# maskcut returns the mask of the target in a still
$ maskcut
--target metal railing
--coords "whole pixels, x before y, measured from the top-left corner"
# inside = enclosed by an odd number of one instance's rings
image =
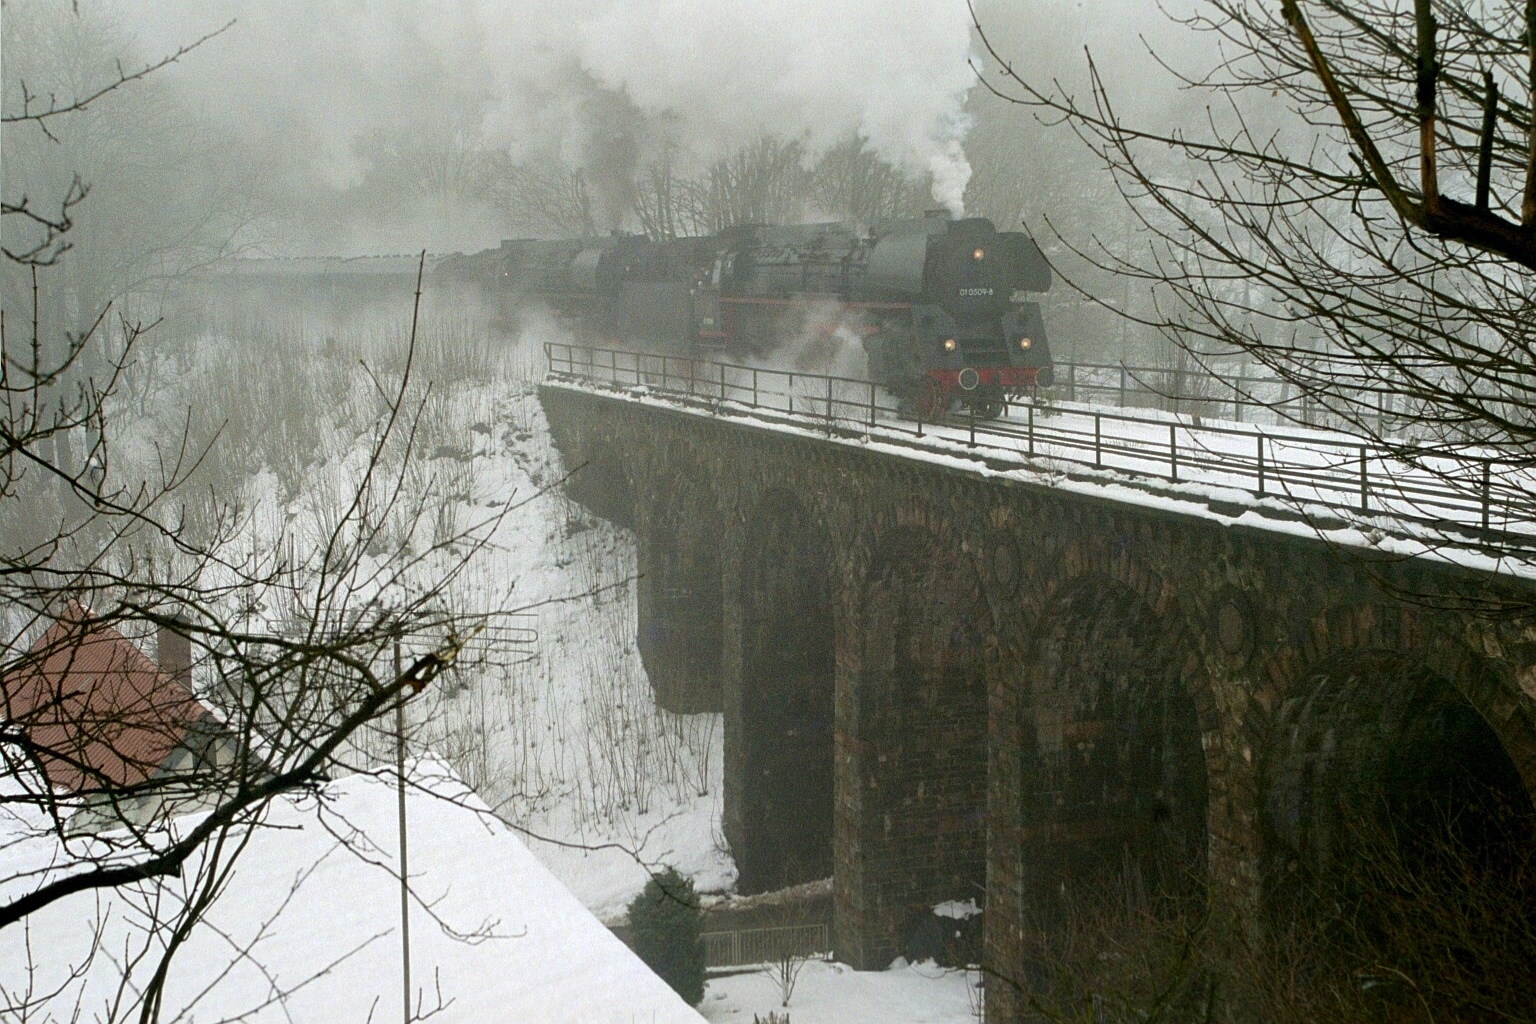
[[[923,419],[920,402],[903,401],[874,382],[856,378],[765,368],[683,356],[551,343],[545,345],[550,377],[628,390],[640,389],[720,413],[764,412],[825,433],[930,447],[938,441],[963,444],[967,448],[1108,469],[1175,483],[1203,483],[1273,498],[1471,532],[1468,541],[1536,546],[1536,480],[1525,466],[1483,450],[1390,447],[1342,434],[1239,423],[1212,423],[1173,413],[1066,406],[1040,399],[1013,404],[1001,418],[990,419],[973,403],[961,401],[959,410]],[[1059,376],[1054,390],[1059,396],[1065,386]]]
[[[1158,409],[1172,413],[1259,424],[1328,429],[1348,428],[1338,414],[1313,397],[1278,377],[1238,372],[1215,374],[1200,366],[1138,366],[1121,363],[1068,362],[1055,365],[1056,383],[1051,389],[1057,400],[1123,408]],[[1398,408],[1390,393],[1377,392],[1375,408],[1360,408],[1355,411],[1367,423],[1373,422],[1378,437],[1400,430],[1412,422],[1408,410]]]
[[[797,925],[705,932],[701,937],[705,950],[705,962],[710,968],[775,962],[786,957],[806,958],[831,951],[827,924],[819,922]]]

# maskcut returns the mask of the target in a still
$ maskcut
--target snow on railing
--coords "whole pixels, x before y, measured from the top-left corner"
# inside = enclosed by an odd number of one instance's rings
[[[1080,384],[1069,391],[1058,374],[1057,385],[1032,399],[1006,405],[994,419],[995,403],[961,395],[939,415],[925,413],[921,396],[900,397],[869,380],[742,365],[687,356],[549,343],[545,347],[551,377],[661,394],[715,411],[758,410],[795,418],[831,435],[860,436],[878,433],[882,441],[926,445],[926,438],[962,443],[968,448],[1071,463],[1164,480],[1246,491],[1254,495],[1474,533],[1468,540],[1527,546],[1536,541],[1536,479],[1526,466],[1485,449],[1388,446],[1339,432],[1204,420],[1197,416],[1146,409],[1111,409],[1063,399],[1084,396]]]

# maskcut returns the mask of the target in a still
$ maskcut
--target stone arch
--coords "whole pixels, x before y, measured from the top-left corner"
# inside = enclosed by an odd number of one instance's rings
[[[721,710],[722,609],[721,520],[712,490],[681,473],[661,471],[652,481],[653,491],[638,524],[637,645],[660,707],[680,714]]]
[[[839,877],[840,912],[848,904],[860,921],[861,949],[851,952],[859,966],[882,966],[907,946],[938,902],[986,898],[987,672],[996,642],[983,585],[971,558],[940,528],[905,523],[893,526],[876,542],[860,604],[860,633],[854,644],[859,670],[850,687],[846,737],[839,737],[839,814],[853,818],[838,827],[852,832],[852,842],[839,841],[838,875],[844,874],[844,846],[859,854],[845,869],[857,881],[846,895]]]
[[[824,526],[790,491],[774,490],[766,494],[749,520],[743,545],[740,583],[741,619],[740,740],[734,755],[742,759],[737,793],[731,796],[740,810],[728,816],[734,834],[729,834],[742,892],[758,892],[828,877],[832,875],[834,727],[836,668],[831,556],[833,552]]]
[[[1508,747],[1511,736],[1522,737],[1521,720],[1495,727],[1485,711],[1499,687],[1495,668],[1452,637],[1418,635],[1401,611],[1357,605],[1316,618],[1307,653],[1278,707],[1261,760],[1261,894],[1267,922],[1274,928],[1313,921],[1325,905],[1348,905],[1374,843],[1390,842],[1406,863],[1426,868],[1440,836],[1454,836],[1487,873],[1511,869],[1501,852],[1536,840],[1536,815],[1529,786]],[[1525,889],[1525,912],[1536,917],[1536,886]]]
[[[1209,784],[1204,737],[1216,731],[1215,711],[1194,634],[1185,628],[1177,608],[1108,573],[1088,573],[1057,585],[1039,617],[1021,721],[1020,862],[1024,873],[1021,912],[1036,925],[1049,925],[1064,908],[1062,897],[1093,898],[1106,887],[1127,880],[1150,898],[1203,896],[1207,882]]]

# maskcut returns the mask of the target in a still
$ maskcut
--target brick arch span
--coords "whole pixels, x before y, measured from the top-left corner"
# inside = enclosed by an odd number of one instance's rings
[[[722,606],[721,519],[715,494],[695,462],[676,461],[668,465],[643,467],[645,485],[637,519],[638,605],[637,644],[659,706],[679,714],[721,710]]]
[[[758,892],[828,877],[832,874],[835,667],[832,550],[824,523],[791,492],[776,488],[765,493],[748,519],[742,549],[740,589],[741,615],[740,740],[731,752],[743,762],[731,776],[740,780],[727,821],[729,841],[736,860],[742,892]]]
[[[1024,874],[1020,910],[1027,920],[1047,926],[1062,909],[1062,893],[1086,899],[1127,872],[1144,893],[1171,896],[1198,896],[1205,891],[1207,874],[1209,782],[1204,737],[1219,734],[1215,702],[1204,670],[1198,634],[1184,625],[1181,612],[1155,577],[1097,571],[1062,580],[1052,587],[1039,615],[1027,671],[1028,691],[1022,712],[1019,858]]]
[[[1452,636],[1425,634],[1409,612],[1372,605],[1335,608],[1315,619],[1307,650],[1293,660],[1289,682],[1261,757],[1262,898],[1268,922],[1281,926],[1319,913],[1318,899],[1350,898],[1370,842],[1394,842],[1407,864],[1430,854],[1447,825],[1487,872],[1512,869],[1500,851],[1536,840],[1531,780],[1523,776],[1518,761],[1529,763],[1531,725],[1519,711],[1500,720],[1491,714],[1501,685],[1498,668]],[[1536,884],[1525,889],[1526,911],[1536,917]]]
[[[852,953],[862,966],[881,966],[914,942],[935,904],[949,900],[985,899],[987,823],[987,677],[996,637],[981,579],[957,537],[909,516],[878,535],[863,583],[856,639],[858,671],[850,678],[848,711],[840,710],[838,831],[856,838],[856,843],[838,842],[839,914],[857,917],[864,947]],[[857,848],[857,861],[842,861]]]

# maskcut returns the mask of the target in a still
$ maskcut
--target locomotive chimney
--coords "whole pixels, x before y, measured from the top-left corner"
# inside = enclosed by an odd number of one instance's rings
[[[175,680],[190,693],[191,689],[191,649],[189,637],[175,628],[174,624],[163,624],[157,627],[157,658],[161,671]]]

